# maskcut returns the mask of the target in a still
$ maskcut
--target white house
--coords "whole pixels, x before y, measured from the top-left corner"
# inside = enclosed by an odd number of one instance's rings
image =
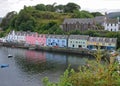
[[[12,31],[5,37],[7,43],[8,42],[15,42],[13,41],[17,40],[17,36],[15,36],[15,31],[14,30]]]
[[[119,18],[115,19],[109,19],[105,18],[104,25],[104,29],[108,31],[116,31],[114,32],[119,31],[120,31],[120,25]]]
[[[6,42],[10,42],[19,43],[17,42],[21,43],[25,42],[25,40],[26,32],[19,32],[21,31],[15,32],[14,30],[12,31],[5,37],[6,41]]]
[[[17,33],[16,31],[17,41],[19,43],[25,43],[26,42],[25,38],[27,33],[26,32],[18,31]]]

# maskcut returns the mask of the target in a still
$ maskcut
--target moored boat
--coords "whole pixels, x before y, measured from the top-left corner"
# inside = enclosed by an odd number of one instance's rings
[[[8,58],[13,57],[10,53],[8,56]]]

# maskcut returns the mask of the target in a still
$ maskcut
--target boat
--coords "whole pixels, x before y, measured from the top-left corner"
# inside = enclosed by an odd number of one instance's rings
[[[8,56],[8,58],[13,57],[10,53]]]
[[[29,47],[29,50],[35,50],[35,48],[33,47]]]
[[[9,67],[9,64],[1,64],[0,67],[2,68]]]

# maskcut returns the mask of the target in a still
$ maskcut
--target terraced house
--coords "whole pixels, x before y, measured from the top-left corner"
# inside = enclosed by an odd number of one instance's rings
[[[87,41],[89,37],[90,36],[84,35],[70,35],[68,39],[68,47],[71,48],[87,48]]]
[[[110,31],[116,31],[114,32],[119,31],[120,31],[120,26],[119,17],[116,19],[106,19],[105,17],[104,27],[105,25],[105,30]]]
[[[117,38],[112,38],[98,37],[89,37],[88,41],[87,42],[87,48],[91,50],[93,49],[97,49],[99,45],[100,49],[110,50],[115,49],[116,49],[117,42]]]
[[[27,33],[25,32],[19,31],[15,32],[14,30],[12,31],[5,37],[7,42],[22,43],[25,43],[26,42],[25,37]]]
[[[67,32],[74,30],[78,30],[82,32],[88,30],[98,30],[99,29],[96,25],[98,24],[102,26],[104,26],[104,21],[106,17],[107,16],[97,16],[99,17],[91,18],[74,18],[64,19],[63,23],[62,24],[62,29]]]
[[[67,40],[68,36],[66,35],[47,35],[46,44],[47,46],[52,47],[67,47]]]
[[[31,45],[37,45],[42,46],[46,46],[46,35],[44,34],[39,34],[35,32],[28,32],[26,36],[26,44]]]

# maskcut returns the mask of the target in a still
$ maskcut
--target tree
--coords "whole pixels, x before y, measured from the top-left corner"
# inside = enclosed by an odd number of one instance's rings
[[[56,3],[51,4],[53,5],[48,4],[47,6],[46,4],[47,11],[54,12],[55,12],[55,5]]]
[[[59,5],[55,6],[55,8],[57,12],[62,12],[60,13],[64,12],[64,5]]]
[[[98,16],[102,16],[104,15],[99,12],[93,12],[91,13],[94,17]]]
[[[3,29],[4,30],[6,30],[9,26],[12,19],[17,13],[15,11],[11,11],[13,12],[10,12],[2,19],[1,26]]]
[[[39,4],[35,6],[35,8],[36,10],[45,11],[47,10],[46,6],[43,4]]]
[[[90,12],[82,10],[82,11],[75,10],[73,13],[73,18],[93,18],[93,16]]]
[[[80,10],[80,6],[74,3],[67,3],[69,4],[65,5],[64,10],[64,12],[69,13],[73,13],[75,9],[76,10]]]
[[[35,31],[33,29],[35,28],[35,24],[36,24],[34,17],[32,17],[31,13],[25,10],[24,10],[20,11],[20,12],[16,19],[15,24],[15,28],[18,30],[28,31],[26,30]]]

